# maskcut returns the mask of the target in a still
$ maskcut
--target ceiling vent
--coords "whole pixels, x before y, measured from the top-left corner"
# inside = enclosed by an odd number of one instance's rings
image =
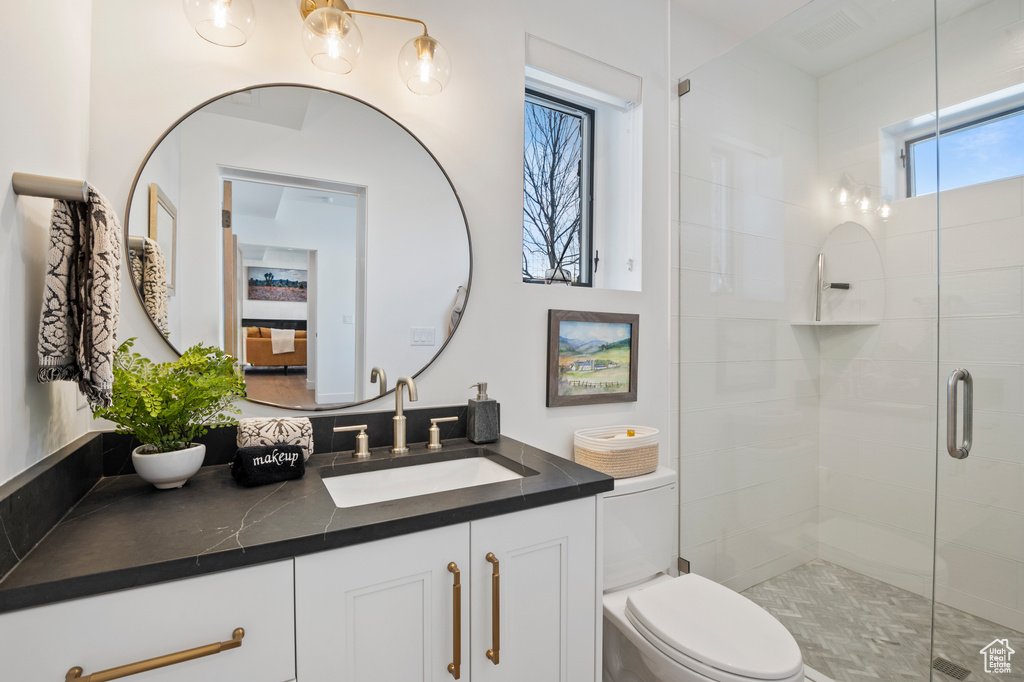
[[[842,8],[823,18],[813,25],[794,34],[792,38],[795,42],[808,51],[817,52],[836,44],[852,36],[862,30],[862,25]]]

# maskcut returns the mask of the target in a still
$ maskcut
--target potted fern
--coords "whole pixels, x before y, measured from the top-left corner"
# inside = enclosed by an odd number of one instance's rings
[[[136,338],[132,338],[119,345],[114,356],[114,380],[112,406],[93,408],[94,417],[108,419],[117,425],[117,432],[131,434],[142,444],[133,450],[132,459],[136,472],[145,480],[162,489],[181,487],[201,466],[205,456],[205,445],[193,442],[211,427],[232,425],[238,422],[230,415],[241,413],[233,401],[245,397],[244,383],[235,360],[216,347],[197,344],[189,348],[174,362],[156,363],[131,350]]]

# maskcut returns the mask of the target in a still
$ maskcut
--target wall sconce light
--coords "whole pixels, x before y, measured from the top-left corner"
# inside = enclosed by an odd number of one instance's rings
[[[301,39],[307,55],[315,66],[325,71],[341,74],[349,73],[356,65],[362,50],[362,36],[352,15],[369,16],[417,24],[422,27],[423,33],[407,42],[400,51],[398,57],[399,74],[403,82],[412,92],[422,95],[434,95],[440,93],[450,80],[451,63],[446,51],[435,39],[428,35],[425,23],[419,20],[400,16],[350,9],[344,0],[303,0],[300,10],[303,20]]]
[[[847,173],[843,173],[838,184],[832,188],[831,193],[836,204],[841,207],[846,206],[853,202],[855,188],[855,184],[852,178]]]
[[[887,221],[892,214],[892,208],[890,203],[883,201],[879,206],[877,210],[878,214],[882,221]]]
[[[182,0],[183,9],[188,20],[200,37],[212,43],[226,47],[237,47],[243,45],[251,34],[255,25],[255,13],[252,0]]]
[[[855,202],[855,206],[858,212],[862,214],[866,214],[874,212],[877,207],[875,200],[873,198],[869,187],[865,186],[860,191]]]

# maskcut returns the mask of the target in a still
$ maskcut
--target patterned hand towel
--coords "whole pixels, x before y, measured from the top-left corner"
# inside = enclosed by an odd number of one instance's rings
[[[113,361],[119,316],[121,229],[117,215],[105,198],[89,185],[89,202],[55,201],[51,223],[45,287],[40,322],[38,352],[40,366],[37,377],[40,382],[75,380],[91,405],[110,406],[112,397]]]
[[[236,444],[238,448],[257,446],[288,445],[298,445],[302,447],[304,460],[308,460],[313,451],[312,425],[308,418],[245,418],[238,421]]]
[[[142,278],[142,294],[144,305],[156,326],[165,336],[169,333],[168,318],[168,299],[166,263],[159,244],[154,240],[147,237],[144,241],[144,250]]]

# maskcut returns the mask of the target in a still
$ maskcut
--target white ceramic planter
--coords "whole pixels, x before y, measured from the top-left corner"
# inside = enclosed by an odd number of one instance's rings
[[[162,453],[139,453],[145,446],[139,446],[132,451],[132,461],[136,472],[144,480],[153,484],[160,489],[180,488],[189,477],[196,473],[202,465],[205,455],[206,449],[205,445],[192,443],[190,447],[182,450]]]

